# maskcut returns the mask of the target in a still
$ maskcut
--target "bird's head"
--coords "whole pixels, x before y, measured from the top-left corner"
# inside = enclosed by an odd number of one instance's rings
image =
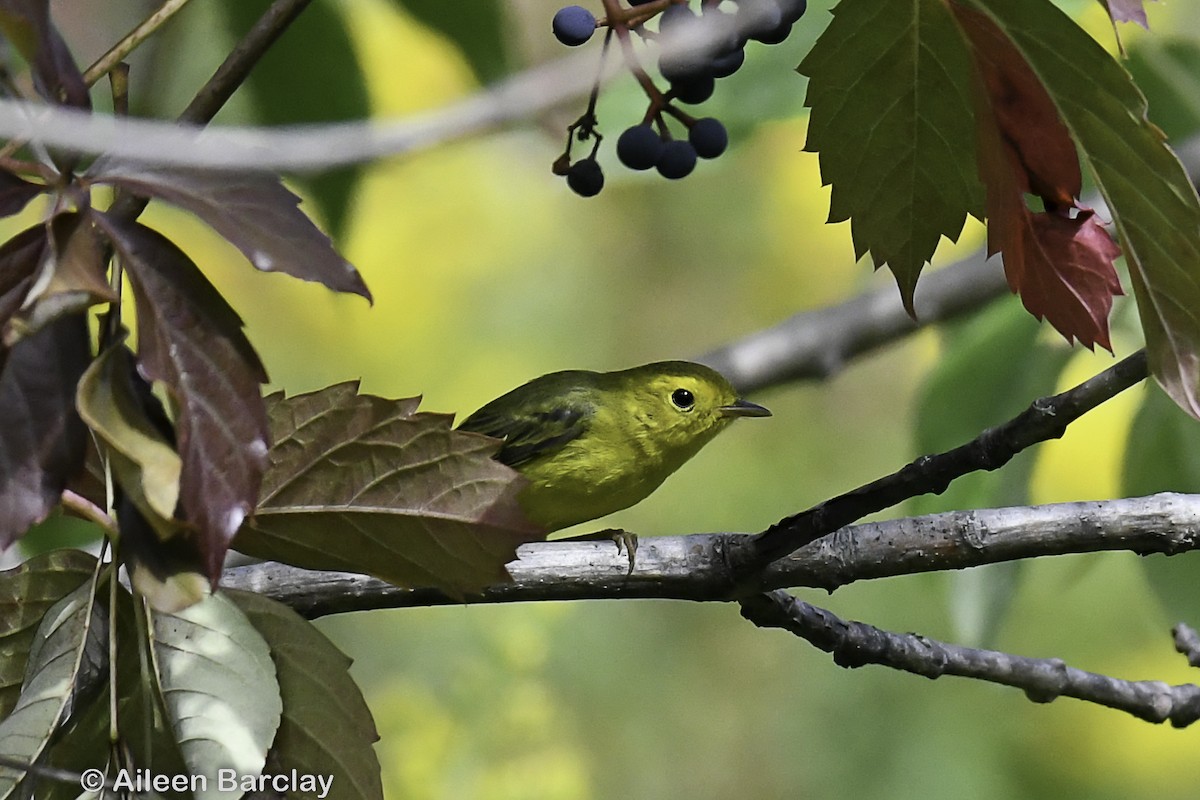
[[[733,420],[739,417],[770,416],[770,412],[764,407],[739,398],[731,384],[720,374],[708,367],[690,362],[669,361],[649,364],[613,374],[619,376],[622,394],[630,399],[630,409],[647,436],[661,443],[663,447],[677,452],[686,460]]]

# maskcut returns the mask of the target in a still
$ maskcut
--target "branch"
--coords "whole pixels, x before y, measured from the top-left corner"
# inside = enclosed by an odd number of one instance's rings
[[[1060,696],[1072,697],[1123,711],[1156,724],[1170,719],[1173,726],[1183,728],[1200,719],[1200,686],[1189,684],[1171,686],[1161,681],[1126,681],[1069,667],[1060,659],[1038,659],[948,644],[916,634],[896,634],[862,623],[844,621],[830,612],[811,605],[780,590],[742,600],[742,615],[759,627],[778,627],[789,631],[834,656],[835,663],[848,669],[874,663],[935,679],[944,675],[958,675],[1021,688],[1033,702],[1049,702]]]
[[[999,469],[1018,453],[1037,443],[1062,436],[1069,424],[1096,406],[1147,377],[1147,363],[1144,351],[1139,351],[1081,384],[1057,395],[1036,400],[1025,411],[1002,425],[986,430],[970,442],[940,454],[921,457],[896,472],[819,504],[801,513],[784,519],[755,538],[752,552],[738,569],[747,573],[869,514],[888,508],[908,498],[929,493],[940,494],[957,478],[975,471]]]
[[[733,533],[641,538],[636,571],[627,577],[628,560],[609,542],[548,541],[523,545],[507,568],[513,581],[492,586],[468,600],[474,604],[556,600],[653,598],[699,601],[725,601],[783,587],[810,587],[830,590],[861,580],[969,567],[1019,559],[1099,551],[1175,554],[1200,548],[1200,495],[1161,494],[1143,498],[944,513],[847,527],[767,566],[749,586],[734,568],[739,550],[752,546],[752,536]],[[274,562],[226,569],[222,586],[260,593],[284,603],[308,618],[349,611],[453,604],[459,602],[432,589],[401,589],[376,579],[352,573],[303,570]]]

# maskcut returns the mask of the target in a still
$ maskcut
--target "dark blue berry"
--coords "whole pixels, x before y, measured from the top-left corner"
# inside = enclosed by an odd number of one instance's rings
[[[743,65],[745,57],[745,52],[742,47],[738,47],[715,57],[710,64],[712,74],[714,78],[723,78],[733,74]]]
[[[778,27],[773,30],[762,34],[757,37],[757,41],[764,44],[771,45],[778,44],[784,41],[791,32],[792,22],[784,19]]]
[[[684,178],[693,171],[697,160],[697,153],[689,142],[680,140],[673,140],[665,144],[662,153],[656,166],[658,171],[663,177],[674,180]]]
[[[697,120],[689,129],[688,140],[699,157],[709,159],[718,157],[726,150],[728,143],[728,135],[724,126],[719,120],[710,117]]]
[[[687,79],[670,83],[674,98],[685,104],[698,104],[704,102],[712,96],[715,88],[715,80],[711,75]]]
[[[616,150],[619,159],[626,167],[636,170],[646,170],[656,166],[664,147],[663,141],[650,125],[644,124],[628,128],[618,138]]]
[[[590,39],[596,27],[596,19],[589,10],[577,5],[572,5],[561,8],[555,15],[552,22],[553,34],[563,45],[574,46],[581,45]]]
[[[738,7],[737,16],[738,27],[742,35],[749,39],[760,40],[761,36],[774,32],[784,21],[783,13],[778,3],[773,0],[741,0]]]
[[[566,177],[569,188],[577,194],[583,197],[590,197],[596,195],[602,190],[604,183],[603,173],[598,163],[591,157],[577,162],[569,168]]]
[[[711,76],[711,61],[702,54],[693,50],[680,50],[661,56],[658,65],[659,71],[666,80],[673,83],[695,80]]]
[[[669,5],[661,14],[659,22],[659,31],[665,33],[672,31],[678,27],[696,19],[695,15],[686,3]]]
[[[777,0],[780,4],[784,19],[793,23],[797,21],[806,13],[807,7],[807,0]]]

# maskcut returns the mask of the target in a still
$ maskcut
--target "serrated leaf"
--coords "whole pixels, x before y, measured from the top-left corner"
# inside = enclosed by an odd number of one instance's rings
[[[61,35],[50,19],[49,0],[0,0],[0,30],[14,44],[31,66],[35,87],[42,96],[50,101],[82,108],[91,108],[88,91],[82,75]]]
[[[46,187],[29,182],[5,170],[0,170],[0,217],[6,217],[19,213],[35,197],[44,191]]]
[[[219,577],[227,545],[256,503],[267,453],[267,422],[259,385],[266,377],[258,358],[241,330],[241,320],[190,259],[164,236],[138,223],[123,221],[93,210],[92,214],[123,260],[134,290],[138,321],[139,365],[146,378],[162,381],[177,404],[177,448],[183,462],[179,488],[184,519],[200,531],[207,575],[213,583]]]
[[[440,0],[394,0],[422,23],[439,32],[456,44],[481,82],[490,83],[502,77],[510,70],[507,46],[509,30],[506,24],[504,4],[498,0],[473,0],[470,13],[463,13],[461,8]]]
[[[983,191],[976,172],[972,120],[963,110],[969,106],[970,58],[946,5],[940,0],[844,0],[835,8],[833,20],[798,69],[810,78],[805,102],[811,109],[806,150],[819,152],[823,183],[832,185],[829,222],[849,219],[857,257],[870,252],[877,267],[887,264],[895,276],[906,306],[912,314],[912,293],[924,263],[931,258],[942,236],[956,241],[969,213],[983,217]]]
[[[129,164],[105,159],[94,164],[87,177],[92,182],[119,186],[140,195],[160,199],[193,213],[240,250],[256,268],[268,272],[277,271],[305,280],[318,282],[335,291],[356,293],[371,301],[371,295],[356,269],[335,251],[330,240],[299,208],[300,198],[288,190],[276,176],[241,171],[235,173]]]
[[[1119,232],[1138,303],[1152,373],[1176,403],[1200,419],[1200,199],[1177,158],[1165,144],[1160,131],[1147,121],[1145,100],[1120,65],[1054,5],[1037,0],[971,0],[968,4],[984,12],[1013,42],[1045,86],[1077,144],[1083,162],[1090,167]]]
[[[311,3],[288,27],[286,35],[279,38],[257,62],[239,91],[250,92],[257,121],[266,127],[366,119],[372,115],[365,80],[353,43],[345,27],[342,11],[330,1]],[[361,172],[360,168],[342,168],[299,179],[320,208],[334,238],[343,230]],[[268,6],[243,0],[226,0],[221,5],[231,34],[240,39]]]
[[[383,800],[379,761],[372,746],[379,738],[373,718],[357,684],[347,672],[352,661],[310,623],[288,607],[260,595],[244,592],[227,592],[266,641],[277,670],[283,704],[282,721],[271,749],[273,766],[281,772],[332,776],[332,787],[327,797],[331,800]]]
[[[40,267],[21,308],[3,328],[4,344],[9,346],[53,320],[65,315],[82,313],[91,305],[104,302],[116,302],[119,298],[107,282],[106,275],[107,254],[93,226],[84,220],[81,214],[70,212],[55,215],[47,226],[49,246],[43,249]]]
[[[39,623],[49,608],[76,589],[91,576],[95,566],[95,558],[78,550],[61,549],[35,556],[15,567],[0,573],[0,719],[5,718],[15,705],[25,673],[29,652]]]
[[[153,644],[164,705],[190,774],[211,776],[205,791],[196,792],[196,800],[235,800],[243,794],[242,790],[222,791],[215,777],[218,769],[232,769],[240,776],[259,776],[280,723],[282,704],[276,674],[266,642],[232,601],[218,593],[178,614],[155,614],[153,628]]]
[[[1200,130],[1200,43],[1190,39],[1160,35],[1141,37],[1130,49],[1124,65],[1145,97],[1152,121],[1163,130],[1169,140],[1181,140]]]
[[[491,459],[499,443],[489,438],[451,430],[451,416],[416,412],[419,399],[391,400],[357,393],[357,383],[343,383],[312,393],[285,398],[277,393],[267,398],[274,444],[258,511],[236,539],[235,547],[242,552],[303,567],[365,573],[402,586],[434,586],[459,596],[508,577],[503,565],[512,560],[519,544],[544,537],[524,519],[515,498],[524,481],[516,472]]]
[[[86,430],[74,407],[75,388],[91,357],[86,318],[79,314],[57,319],[12,347],[0,370],[0,449],[0,551],[7,547],[35,523],[41,521],[59,504],[61,494],[69,479],[81,470],[85,450]]]
[[[15,708],[0,724],[0,754],[31,764],[38,758],[66,714],[71,700],[76,679],[82,667],[94,618],[91,583],[84,583],[47,611],[37,631],[29,654],[27,674]],[[11,795],[24,773],[18,770],[0,765],[0,800]]]

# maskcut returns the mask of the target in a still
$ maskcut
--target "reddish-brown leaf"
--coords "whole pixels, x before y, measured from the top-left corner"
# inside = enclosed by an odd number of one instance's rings
[[[44,191],[45,187],[24,180],[8,171],[0,170],[0,217],[10,216],[19,212],[36,196]]]
[[[11,348],[0,372],[0,421],[0,550],[4,549],[57,506],[66,483],[82,466],[87,431],[74,407],[76,385],[91,359],[91,351],[85,315],[62,316]]]
[[[1053,101],[1026,60],[1002,31],[984,14],[955,2],[950,5],[968,40],[991,112],[992,122],[1001,138],[1016,157],[1018,181],[1022,191],[1034,194],[1053,204],[1069,206],[1081,191],[1082,180],[1077,151]]]
[[[61,35],[50,19],[49,0],[0,0],[0,28],[31,65],[35,87],[42,96],[51,101],[81,108],[90,108],[90,98],[82,75]]]
[[[0,246],[0,326],[5,325],[11,316],[16,313],[24,302],[47,247],[46,229],[44,225],[36,225],[20,232]],[[3,360],[3,348],[0,346],[0,364]]]
[[[977,64],[974,97],[979,168],[986,190],[989,254],[1002,253],[1007,282],[1032,315],[1047,321],[1065,337],[1091,348],[1097,343],[1111,351],[1108,318],[1114,296],[1123,293],[1113,263],[1121,251],[1089,209],[1080,209],[1075,199],[1080,189],[1079,162],[1075,147],[1051,99],[1019,52],[996,26],[981,13],[951,4],[968,35]],[[1038,194],[1049,210],[1033,213],[1026,203],[1026,193]]]
[[[91,215],[123,260],[134,290],[138,324],[138,362],[147,379],[163,381],[176,403],[178,448],[183,464],[179,497],[186,520],[200,529],[207,576],[214,582],[219,576],[225,551],[244,518],[254,510],[267,460],[267,421],[259,386],[267,377],[253,349],[242,332],[241,320],[185,253],[160,234],[140,224],[93,211]]]
[[[139,165],[102,160],[94,164],[88,176],[92,181],[123,187],[137,194],[160,199],[193,213],[234,245],[260,270],[281,272],[306,280],[318,282],[336,291],[356,293],[371,301],[370,293],[356,269],[336,252],[330,240],[299,208],[300,198],[287,189],[276,176],[246,172],[230,173]]]

